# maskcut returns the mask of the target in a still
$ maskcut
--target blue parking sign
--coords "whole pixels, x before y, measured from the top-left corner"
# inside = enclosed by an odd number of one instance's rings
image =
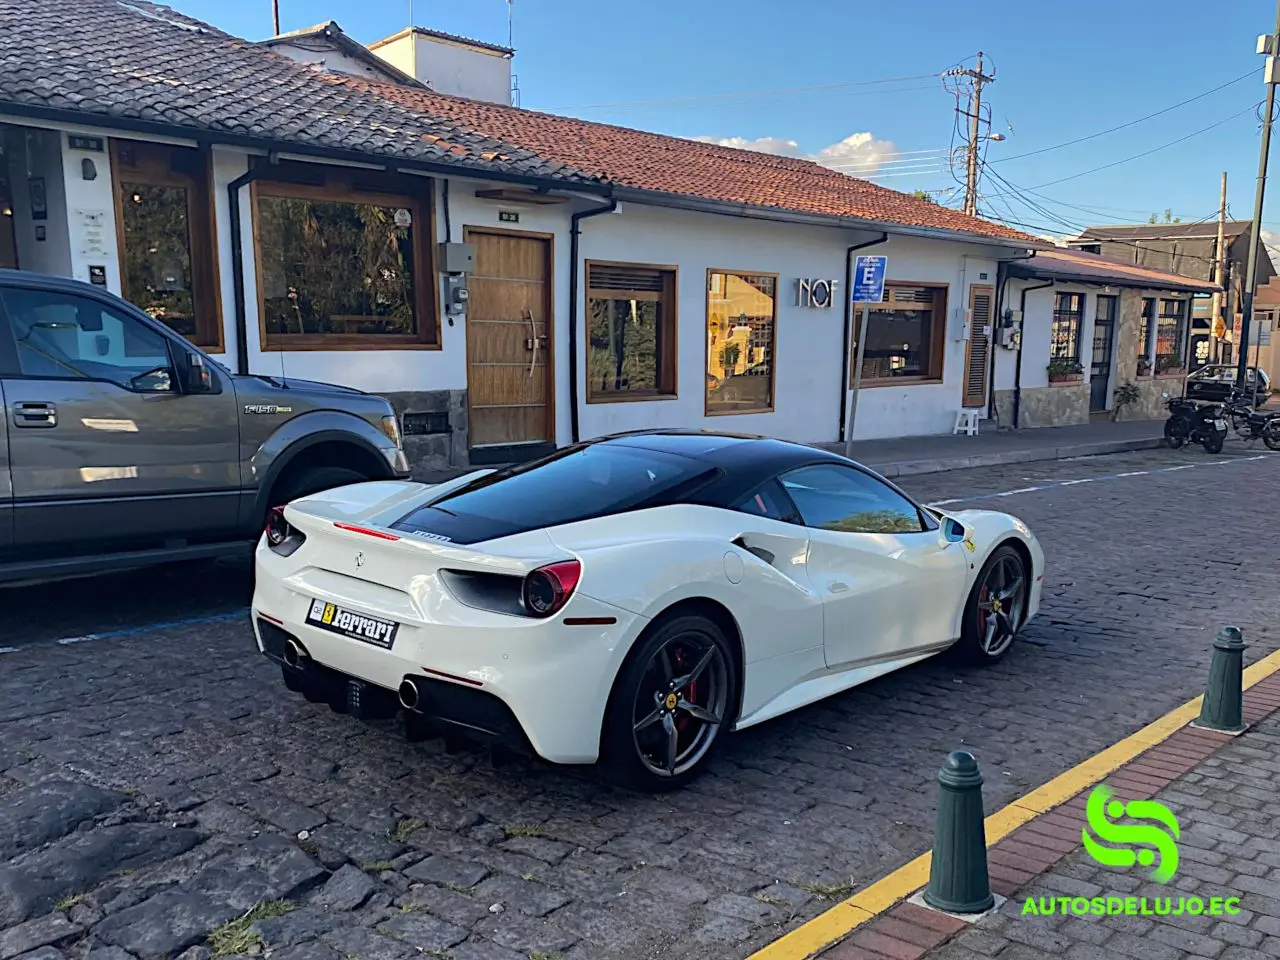
[[[855,260],[852,290],[852,303],[878,303],[883,301],[887,267],[887,256],[859,255]]]

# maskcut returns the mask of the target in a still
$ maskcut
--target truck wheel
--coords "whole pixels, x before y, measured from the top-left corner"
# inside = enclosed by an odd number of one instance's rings
[[[367,481],[367,477],[357,471],[340,467],[322,466],[306,470],[287,484],[274,491],[270,500],[269,507],[281,506],[297,499],[334,488]]]

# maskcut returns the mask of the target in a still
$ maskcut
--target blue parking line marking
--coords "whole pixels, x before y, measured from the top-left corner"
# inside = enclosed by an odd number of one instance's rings
[[[207,624],[232,621],[249,616],[250,608],[244,607],[233,611],[147,624],[90,634],[59,638],[54,640],[37,642],[23,647],[0,647],[0,655],[16,653],[26,649],[53,646],[69,646],[85,643],[126,638],[158,631]]]

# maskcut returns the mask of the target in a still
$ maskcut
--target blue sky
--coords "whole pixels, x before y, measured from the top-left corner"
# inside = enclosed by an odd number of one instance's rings
[[[1076,0],[1070,5],[998,0],[966,6],[950,0],[902,0],[896,3],[823,0],[649,0],[644,4],[579,0],[514,0],[515,67],[525,106],[686,136],[762,143],[771,149],[818,157],[849,172],[875,171],[884,185],[900,189],[948,190],[956,186],[943,161],[952,136],[954,99],[933,75],[983,50],[995,64],[998,81],[986,89],[995,129],[1008,139],[989,145],[990,168],[1020,188],[1038,188],[1039,213],[992,179],[984,184],[989,209],[1038,232],[1073,233],[1072,224],[1144,221],[1149,213],[1170,209],[1187,221],[1215,216],[1221,171],[1228,171],[1230,213],[1241,220],[1251,216],[1260,135],[1252,105],[1263,99],[1262,58],[1253,53],[1256,36],[1274,26],[1273,0],[1234,0],[1214,7],[1186,0]],[[279,0],[284,31],[332,18],[357,40],[368,43],[409,24],[409,0]],[[415,23],[498,43],[507,41],[507,4],[502,0],[415,0]],[[240,36],[258,40],[271,33],[270,0],[170,0],[173,6]],[[1246,75],[1245,79],[1180,108],[1108,135],[1020,159],[1003,160],[1128,123]],[[1141,153],[1225,120],[1220,126],[1144,158],[1079,177],[1087,170]],[[1280,183],[1276,183],[1266,220],[1280,234]]]

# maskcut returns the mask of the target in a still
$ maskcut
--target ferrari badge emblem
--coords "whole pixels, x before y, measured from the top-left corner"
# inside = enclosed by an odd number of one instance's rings
[[[665,705],[668,710],[674,710],[678,702],[678,697],[674,692],[668,694],[666,698]]]
[[[363,552],[358,552],[354,559],[355,564],[358,568],[364,566],[365,558]]]
[[[998,614],[1001,610],[1001,601],[998,599],[993,599],[991,602],[992,611]]]
[[[970,552],[976,552],[976,544],[972,538],[973,537],[966,537],[963,541],[964,547]]]

